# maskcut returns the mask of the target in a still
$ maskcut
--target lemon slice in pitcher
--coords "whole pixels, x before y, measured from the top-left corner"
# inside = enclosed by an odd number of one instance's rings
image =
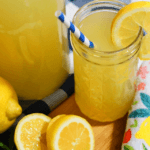
[[[111,30],[112,32],[112,40],[116,47],[117,47],[120,49],[126,47],[132,43],[136,38],[138,35],[140,27],[141,27],[145,30],[147,34],[143,37],[139,55],[139,58],[142,60],[150,60],[150,51],[149,47],[150,35],[149,36],[150,28],[150,2],[144,1],[139,1],[137,2],[131,3],[122,8],[115,17],[113,21]]]

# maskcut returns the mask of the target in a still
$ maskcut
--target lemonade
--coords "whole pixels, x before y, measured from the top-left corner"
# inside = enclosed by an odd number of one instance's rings
[[[81,8],[74,18],[74,23],[88,39],[95,43],[95,49],[89,49],[82,45],[80,41],[76,39],[73,35],[71,36],[74,53],[74,61],[75,83],[75,99],[81,111],[86,115],[92,119],[104,122],[107,121],[113,121],[124,116],[129,109],[133,99],[135,92],[134,83],[135,83],[137,67],[138,59],[137,59],[140,43],[142,37],[142,33],[140,29],[137,39],[136,39],[133,44],[131,40],[132,45],[124,49],[120,50],[113,45],[111,38],[111,28],[112,22],[117,13],[119,9],[125,5],[124,3],[116,1],[106,1],[106,3],[100,1],[96,1],[88,4],[84,7]]]
[[[6,79],[12,84],[20,99],[41,99],[47,96],[52,93],[61,86],[67,77],[67,71],[63,67],[63,53],[62,49],[66,47],[67,43],[67,39],[62,34],[62,26],[55,16],[55,11],[59,9],[64,11],[64,0],[51,0],[47,1],[39,0],[6,0],[0,2],[0,53],[0,75]],[[66,34],[68,32],[63,32]]]

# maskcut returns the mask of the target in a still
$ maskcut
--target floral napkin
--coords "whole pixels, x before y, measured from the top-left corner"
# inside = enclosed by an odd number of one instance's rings
[[[139,69],[137,73],[137,82],[135,87],[136,89],[135,97],[132,104],[131,108],[129,111],[126,128],[122,145],[122,150],[150,150],[150,61],[143,61],[143,62]]]

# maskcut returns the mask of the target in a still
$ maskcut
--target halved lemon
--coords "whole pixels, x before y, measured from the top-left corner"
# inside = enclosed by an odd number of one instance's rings
[[[52,124],[51,121],[47,129],[46,140],[47,138],[47,146],[48,150],[94,150],[94,138],[93,131],[91,126],[84,118],[74,115],[60,115],[62,116],[58,116],[52,119]]]
[[[136,38],[137,37],[139,32],[139,28],[141,27],[145,30],[147,34],[143,37],[139,55],[139,58],[143,60],[149,60],[150,58],[150,50],[149,45],[150,38],[149,34],[150,30],[150,2],[144,1],[140,1],[132,3],[131,3],[122,8],[117,14],[114,19],[112,23],[112,40],[116,47],[121,48],[119,49],[126,47],[132,43]]]
[[[14,139],[16,146],[18,150],[47,150],[46,137],[46,133],[47,127],[51,119],[51,118],[41,113],[34,113],[29,115],[28,115],[22,118],[17,125],[15,131]]]

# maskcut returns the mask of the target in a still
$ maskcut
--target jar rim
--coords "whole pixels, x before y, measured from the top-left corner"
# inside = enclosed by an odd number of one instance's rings
[[[132,42],[127,46],[123,48],[119,49],[115,51],[104,51],[96,49],[92,49],[84,45],[81,41],[76,38],[74,39],[79,42],[78,43],[81,48],[82,49],[93,54],[99,55],[103,54],[101,55],[113,55],[126,50],[129,49],[135,49],[133,48],[137,45],[134,43],[140,43],[137,41],[143,37],[143,32],[142,27],[139,26],[139,31],[137,36],[133,42]],[[72,21],[76,26],[76,19],[82,12],[87,10],[88,9],[93,5],[106,4],[113,5],[120,8],[120,9],[124,7],[124,6],[128,4],[125,3],[117,0],[95,0],[93,1],[88,3],[82,6],[75,14],[73,18],[73,21]],[[70,37],[71,41],[71,42],[73,46],[74,48],[74,46],[72,42],[72,36],[71,39]],[[72,33],[70,34],[73,36],[75,36]]]

